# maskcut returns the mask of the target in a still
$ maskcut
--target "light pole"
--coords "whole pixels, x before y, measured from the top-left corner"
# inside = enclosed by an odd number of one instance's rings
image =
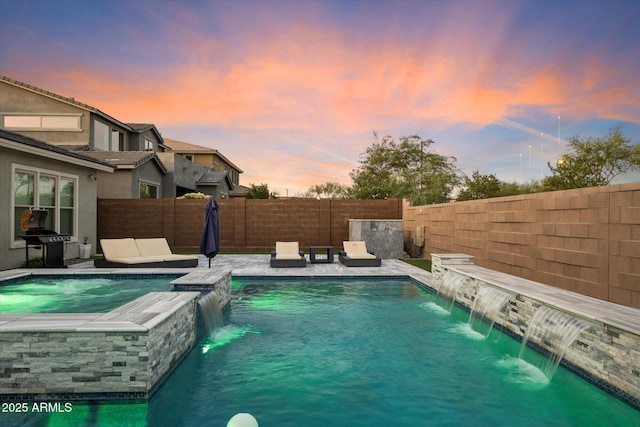
[[[523,154],[521,153],[519,154],[520,162],[520,173],[522,176],[522,158]]]
[[[544,176],[544,147],[543,143],[544,139],[544,135],[541,131],[541,138],[540,142],[541,152],[541,178],[545,177]]]
[[[529,151],[528,168],[528,175],[530,181],[532,179],[531,174],[531,170],[532,152],[532,147],[530,143],[528,146]]]

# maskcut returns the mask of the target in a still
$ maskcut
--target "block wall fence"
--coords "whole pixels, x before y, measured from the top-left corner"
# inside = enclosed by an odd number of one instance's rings
[[[276,241],[298,241],[303,250],[313,245],[330,245],[342,248],[342,242],[349,239],[349,219],[402,219],[402,201],[398,199],[379,200],[283,199],[253,199],[236,198],[219,200],[220,246],[224,251],[273,251]],[[171,248],[176,251],[198,251],[204,224],[204,208],[207,200],[145,199],[99,199],[97,221],[98,239],[131,237],[138,238],[166,237]]]
[[[476,265],[623,305],[640,308],[640,183],[543,193],[425,206],[413,206],[403,201],[404,239],[409,242],[416,237],[417,227],[422,226],[426,232],[422,258],[430,258],[431,253],[462,253],[474,256]]]

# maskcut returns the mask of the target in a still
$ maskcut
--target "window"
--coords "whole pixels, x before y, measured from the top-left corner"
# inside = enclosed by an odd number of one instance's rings
[[[16,170],[13,175],[13,182],[14,186],[13,190],[14,220],[14,240],[16,240],[20,234],[24,234],[21,228],[21,223],[22,213],[27,209],[35,205],[35,178],[36,174],[32,172]]]
[[[60,234],[65,234],[74,235],[75,228],[74,230],[75,194],[75,180],[67,178],[60,178],[60,210],[59,214],[60,222],[60,226],[59,230]]]
[[[145,146],[144,150],[147,151],[154,151],[154,141],[153,141],[149,139],[145,138]]]
[[[104,151],[112,151],[116,152],[121,151],[126,151],[126,144],[125,135],[121,132],[115,129],[113,129],[108,125],[95,119],[93,129],[93,149]]]
[[[190,161],[193,161],[193,156],[191,155],[185,155],[185,158]]]
[[[111,151],[126,151],[124,135],[123,133],[116,130],[113,130],[111,134],[112,135],[111,140]]]
[[[14,225],[13,238],[14,243],[23,241],[19,237],[24,234],[20,222],[24,211],[30,208],[46,209],[48,212],[44,228],[56,231],[61,234],[67,234],[75,237],[76,232],[77,210],[75,203],[77,199],[77,176],[69,175],[63,173],[14,164],[12,166],[13,186],[12,190],[13,196],[11,202],[13,206]]]
[[[7,114],[2,116],[2,126],[7,129],[18,130],[41,131],[81,131],[81,114],[40,115],[36,114]]]
[[[140,181],[139,186],[139,195],[140,199],[158,199],[158,185],[146,182]]]
[[[110,151],[109,136],[110,138],[110,130],[109,126],[103,123],[96,120],[95,122],[94,120],[93,137],[94,150]]]

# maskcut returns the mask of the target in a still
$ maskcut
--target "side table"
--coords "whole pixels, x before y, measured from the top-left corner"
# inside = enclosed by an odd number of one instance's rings
[[[310,263],[333,263],[334,257],[334,250],[333,246],[309,246]],[[317,254],[321,253],[326,252],[326,257],[322,256],[320,258],[316,258]]]

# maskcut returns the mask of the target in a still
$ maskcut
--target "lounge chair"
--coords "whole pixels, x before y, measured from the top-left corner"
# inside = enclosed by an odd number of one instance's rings
[[[173,267],[177,268],[196,267],[198,264],[198,257],[193,255],[185,255],[173,254],[165,238],[136,239],[130,238],[125,238],[121,239],[101,239],[100,242],[104,259],[95,259],[94,266],[98,268],[108,268],[112,267],[127,268],[140,268]]]
[[[275,251],[271,252],[270,263],[271,267],[287,268],[294,267],[306,267],[307,262],[303,251],[300,251],[298,242],[276,242]]]
[[[343,241],[343,251],[339,251],[339,259],[342,264],[349,267],[377,267],[381,265],[381,259],[372,252],[367,250],[365,241]]]

